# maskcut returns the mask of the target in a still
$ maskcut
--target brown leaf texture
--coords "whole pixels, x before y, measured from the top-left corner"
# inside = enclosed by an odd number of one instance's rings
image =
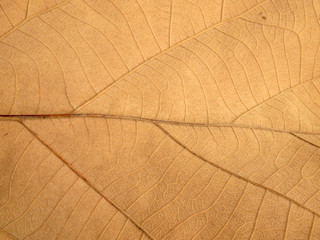
[[[314,0],[187,0],[66,0],[32,0],[18,1],[0,0],[0,239],[85,239],[92,240],[127,239],[159,240],[216,239],[226,240],[241,239],[320,239],[320,0]]]

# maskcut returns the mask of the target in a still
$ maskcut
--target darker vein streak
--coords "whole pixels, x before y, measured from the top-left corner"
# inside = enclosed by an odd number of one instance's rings
[[[126,116],[111,115],[105,114],[79,114],[67,113],[65,114],[47,114],[41,115],[0,115],[0,120],[6,120],[21,121],[25,119],[33,120],[36,119],[42,119],[65,118],[96,118],[117,119],[122,120],[137,121],[153,123],[155,122],[158,123],[170,125],[188,126],[203,127],[222,127],[243,128],[262,130],[276,132],[286,133],[305,134],[315,135],[320,133],[309,132],[303,131],[296,131],[282,130],[264,127],[245,125],[246,124],[226,123],[204,123],[182,122],[176,121],[155,119],[138,117]]]
[[[2,232],[6,235],[16,240],[17,238],[10,233],[5,230],[1,228],[0,229],[1,233]]]
[[[313,143],[299,136],[294,133],[290,133],[291,135],[309,144],[315,147],[320,148],[320,146]]]
[[[38,140],[45,146],[56,156],[73,172],[85,182],[91,188],[96,192],[103,198],[108,202],[116,209],[129,219],[132,223],[136,225],[136,227],[142,231],[145,234],[152,240],[154,240],[154,238],[145,230],[129,215],[123,210],[117,206],[117,205],[107,198],[93,185],[79,172],[73,168],[71,164],[70,164],[61,156],[56,152],[47,144],[31,129],[27,126],[21,121],[17,121],[21,124]]]

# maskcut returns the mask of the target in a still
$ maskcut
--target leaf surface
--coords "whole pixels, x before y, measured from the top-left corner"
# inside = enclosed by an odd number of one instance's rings
[[[137,239],[145,235],[132,222],[94,189],[73,171],[60,159],[25,128],[21,124],[14,122],[6,122],[0,121],[0,133],[3,138],[1,144],[2,148],[1,155],[1,190],[0,225],[3,229],[19,239],[81,239],[94,238],[109,239],[113,238],[126,239],[130,237]]]
[[[292,131],[301,131],[315,133],[319,133],[319,79],[314,78],[319,75],[317,68],[319,55],[316,49],[319,47],[319,25],[311,0],[307,4],[297,0],[295,7],[288,2],[282,1],[282,9],[271,1],[266,1],[239,17],[220,24],[193,38],[184,42],[175,48],[150,61],[134,72],[103,91],[76,112],[85,113],[120,115],[179,122],[200,123],[230,123]],[[305,9],[306,15],[300,15],[301,9]],[[287,21],[281,22],[284,17]]]
[[[320,0],[243,0],[201,0],[197,1],[115,0],[38,0],[14,1],[0,0],[0,239],[141,239],[145,240],[168,239],[320,239]]]
[[[222,2],[210,2],[204,13],[202,9],[208,4],[204,1],[200,6],[190,3],[186,5],[181,1],[175,1],[173,7],[170,1],[131,1],[74,0],[64,2],[60,5],[42,14],[33,16],[9,35],[4,37],[0,43],[0,63],[2,67],[1,76],[5,80],[1,87],[1,100],[8,103],[0,106],[0,113],[5,114],[49,114],[68,113],[83,104],[124,75],[141,65],[147,60],[163,52],[175,44],[193,36],[208,27],[247,11],[257,4],[255,0],[249,0],[247,5],[239,8],[237,12],[231,12],[225,13],[225,18],[221,16]]]
[[[179,144],[179,138],[168,134],[153,124],[135,121],[98,118],[71,118],[73,119],[26,120],[25,125],[41,139],[45,137],[50,148],[82,175],[105,196],[111,200],[138,223],[141,228],[146,229],[155,239],[223,238],[227,236],[242,239],[251,237],[259,239],[266,235],[271,239],[284,238],[284,229],[292,224],[292,229],[287,234],[304,238],[309,237],[312,218],[319,216],[317,196],[312,196],[318,191],[312,187],[319,177],[313,171],[320,155],[319,149],[289,135],[280,133],[263,132],[259,135],[280,135],[270,139],[266,138],[264,145],[277,146],[274,154],[282,151],[287,152],[275,164],[283,170],[272,174],[274,169],[268,166],[274,164],[275,159],[260,159],[256,155],[253,160],[262,165],[261,169],[241,154],[241,146],[237,153],[240,159],[249,162],[242,172],[249,172],[250,166],[256,166],[256,174],[260,177],[272,175],[271,179],[265,182],[238,172],[235,167],[227,169],[224,164],[213,164],[194,154],[192,146]],[[298,186],[291,191],[293,195],[285,194],[285,188],[293,185],[292,181],[285,182],[280,176],[284,174],[290,175],[286,163],[293,161],[292,166],[299,160],[302,167],[296,171],[304,173],[303,177],[308,179],[307,184],[301,178],[302,187]],[[308,223],[297,233],[294,229],[300,224],[296,221],[301,215]],[[300,159],[292,159],[290,148],[301,150],[297,155]],[[271,231],[265,231],[264,224],[271,224]],[[298,193],[299,187],[308,189],[305,193]],[[240,165],[235,157],[230,157],[235,165]],[[229,139],[227,141],[234,146],[238,144]],[[251,140],[253,134],[247,133],[247,138]],[[75,155],[75,149],[83,149]],[[292,219],[286,222],[290,212]],[[270,218],[274,218],[273,223],[268,223]],[[208,143],[203,136],[198,137]],[[189,226],[195,226],[186,232]],[[292,179],[298,183],[300,179]],[[185,132],[192,132],[191,128]],[[255,144],[248,144],[254,148]],[[214,149],[211,145],[207,149]],[[262,152],[263,157],[268,155]],[[281,229],[275,232],[276,227]],[[231,233],[228,229],[234,229]]]
[[[23,0],[19,1],[1,0],[0,3],[0,17],[1,21],[0,30],[0,39],[31,18],[57,7],[67,1],[61,0]]]

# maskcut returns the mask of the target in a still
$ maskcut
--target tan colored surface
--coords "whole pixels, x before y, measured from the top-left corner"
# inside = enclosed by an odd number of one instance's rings
[[[320,238],[320,2],[316,0],[216,0],[212,1],[156,0],[79,0],[59,1],[44,0],[14,1],[0,0],[0,239],[153,239],[316,239]]]

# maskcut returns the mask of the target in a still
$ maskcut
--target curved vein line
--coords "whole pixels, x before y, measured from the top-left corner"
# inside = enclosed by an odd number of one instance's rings
[[[237,16],[224,20],[205,29],[196,34],[177,43],[165,50],[146,60],[137,66],[132,69],[132,70],[125,74],[113,83],[109,85],[97,93],[96,95],[80,105],[74,110],[70,113],[73,113],[77,111],[85,106],[100,96],[120,81],[129,75],[133,72],[142,67],[156,58],[181,45],[191,39],[193,39],[205,32],[209,31],[217,26],[233,20],[238,18],[243,15],[255,8],[261,5],[268,0],[263,0],[263,1],[251,8]]]
[[[191,150],[178,140],[162,127],[156,123],[153,124],[156,126],[162,131],[166,134],[176,143],[180,146],[187,150],[190,153],[205,162],[219,169],[224,172],[241,180],[250,183],[255,186],[263,189],[267,192],[269,192],[278,196],[290,202],[295,204],[300,207],[316,215],[316,216],[320,217],[320,214],[319,214],[311,209],[285,195],[270,188],[246,178],[239,175],[221,166],[210,161],[196,153]]]
[[[0,10],[1,8],[7,19],[8,19],[11,26],[14,27],[14,26],[10,18],[9,17],[9,16],[6,12],[3,6],[0,4]]]
[[[59,67],[63,77],[63,82],[65,87],[64,89],[67,101],[71,108],[74,109],[74,108],[68,96],[67,91],[67,84],[65,74],[61,65],[60,60],[59,62],[58,58],[54,52],[43,42],[39,40],[35,37],[28,33],[20,30],[20,29],[17,30],[24,34],[30,38],[34,39],[37,42],[41,45],[45,47],[54,58],[56,61]]]
[[[9,110],[9,114],[11,113],[13,108],[16,103],[17,99],[18,85],[18,75],[13,63],[10,61],[0,56],[0,59],[2,59],[7,62],[8,62],[11,67],[12,67],[15,77],[15,91],[13,99],[13,102]]]
[[[274,95],[270,98],[263,101],[257,105],[249,109],[248,111],[244,112],[234,119],[231,123],[234,123],[243,116],[251,112],[255,109],[270,101],[274,100],[277,97],[291,91],[300,86],[316,80],[320,80],[320,79],[312,79],[305,81],[285,90]]]
[[[15,236],[1,228],[0,227],[0,232],[1,232],[10,237],[14,239],[15,240],[17,239]]]
[[[90,80],[86,72],[82,62],[80,56],[76,50],[69,42],[62,33],[61,33],[54,27],[48,22],[44,20],[40,17],[39,16],[39,20],[41,20],[44,24],[48,26],[61,37],[64,42],[70,47],[76,56],[79,61],[80,65],[86,79],[94,93],[96,94],[96,92],[93,85]],[[60,20],[58,17],[57,17],[52,13],[54,17],[58,18]]]
[[[25,19],[20,23],[13,28],[5,34],[1,36],[0,37],[0,41],[7,37],[8,36],[13,32],[15,31],[29,21],[34,18],[43,14],[52,10],[56,8],[58,8],[70,2],[72,0],[68,0],[63,2],[62,3],[55,6],[47,9],[38,13],[35,14]]]
[[[22,126],[32,134],[35,138],[39,140],[41,144],[42,144],[65,164],[63,166],[65,165],[80,178],[91,188],[96,192],[116,209],[121,213],[135,225],[139,229],[152,240],[154,239],[150,234],[149,232],[144,229],[127,213],[121,208],[117,206],[114,202],[106,197],[94,186],[83,176],[78,172],[61,156],[57,153],[47,144],[33,131],[21,121],[18,121]]]
[[[288,133],[295,137],[301,140],[302,141],[303,141],[315,147],[320,148],[320,146],[309,141],[299,136],[294,133]]]
[[[7,45],[7,46],[17,50],[18,51],[19,51],[25,55],[33,61],[35,65],[37,70],[37,77],[39,89],[39,97],[38,106],[36,112],[37,113],[38,113],[40,108],[42,96],[41,86],[40,71],[38,65],[33,57],[26,52],[22,49],[19,48],[15,46],[5,42],[1,42],[1,44]],[[16,87],[17,85],[17,74],[15,70],[16,80]],[[15,98],[16,99],[17,97],[17,91],[16,89]],[[12,106],[10,112],[12,111],[13,105]],[[13,69],[15,69],[13,65],[12,64]],[[9,60],[8,62],[10,63]]]

